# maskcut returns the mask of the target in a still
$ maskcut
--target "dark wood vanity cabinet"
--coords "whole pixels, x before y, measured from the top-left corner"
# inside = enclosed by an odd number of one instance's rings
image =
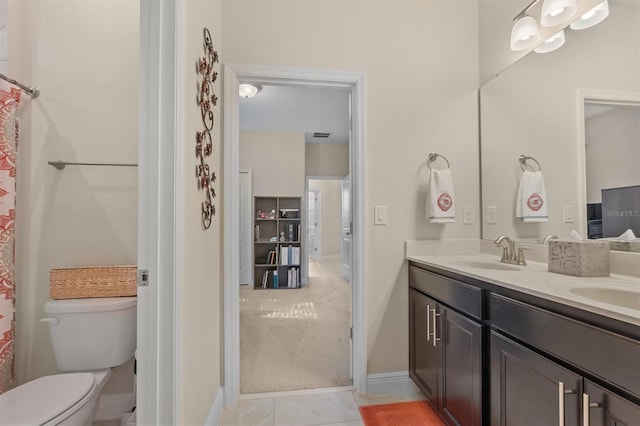
[[[409,291],[410,365],[410,376],[422,391],[433,406],[448,424],[466,426],[482,426],[482,344],[483,328],[482,324],[447,305],[413,288]],[[422,271],[414,271],[413,282],[420,281],[423,285],[430,276]]]
[[[497,333],[492,331],[490,343],[491,351],[491,426],[502,426],[557,425],[578,426],[580,413],[580,398],[582,394],[582,377],[574,373]],[[561,416],[565,423],[560,423]]]
[[[640,426],[640,406],[618,394],[602,387],[590,380],[591,376],[606,380],[610,385],[640,397],[640,342],[617,334],[492,292],[490,299],[491,336],[490,346],[491,392],[491,426],[529,425],[604,426]],[[513,341],[516,339],[527,344],[531,349]],[[566,363],[567,367],[560,366],[560,362]]]
[[[560,304],[553,305],[550,311],[548,302],[475,279],[466,280],[464,276],[419,266],[411,262],[409,269],[410,376],[449,425],[534,426],[640,426],[640,334],[623,325],[624,331],[600,321],[596,315],[577,321],[577,315]]]

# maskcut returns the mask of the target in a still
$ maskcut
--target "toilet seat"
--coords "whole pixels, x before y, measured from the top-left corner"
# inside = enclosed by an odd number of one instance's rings
[[[68,373],[41,377],[17,387],[5,393],[0,396],[0,425],[35,425],[56,424],[61,422],[79,410],[91,396],[96,386],[94,375],[90,373]]]

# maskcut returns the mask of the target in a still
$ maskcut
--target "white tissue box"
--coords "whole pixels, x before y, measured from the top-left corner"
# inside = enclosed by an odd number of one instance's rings
[[[610,275],[610,244],[606,241],[594,241],[590,240],[582,241],[572,241],[550,240],[548,252],[548,270],[552,272],[583,277],[601,277]]]
[[[640,239],[629,241],[616,241],[610,240],[610,246],[611,250],[620,251],[626,251],[640,253]]]

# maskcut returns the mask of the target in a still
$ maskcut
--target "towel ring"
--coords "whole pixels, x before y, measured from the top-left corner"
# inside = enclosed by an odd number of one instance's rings
[[[537,164],[538,170],[536,171],[541,171],[541,167],[539,162],[534,158],[532,156],[526,155],[521,155],[518,157],[519,163],[520,161],[520,166],[523,171],[526,171],[525,165],[528,160],[531,160]]]
[[[436,161],[438,157],[442,158],[446,163],[447,164],[447,168],[450,168],[450,165],[448,160],[447,159],[447,158],[440,154],[436,153],[430,153],[428,157],[428,160],[427,164],[430,170],[433,170],[431,166],[431,163]]]

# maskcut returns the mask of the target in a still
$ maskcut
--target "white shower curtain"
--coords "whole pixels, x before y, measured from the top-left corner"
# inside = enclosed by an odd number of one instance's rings
[[[15,293],[14,268],[14,230],[16,187],[16,157],[18,138],[18,112],[22,93],[20,89],[4,80],[0,80],[0,394],[12,388],[14,383],[14,336],[15,332],[14,323]]]

